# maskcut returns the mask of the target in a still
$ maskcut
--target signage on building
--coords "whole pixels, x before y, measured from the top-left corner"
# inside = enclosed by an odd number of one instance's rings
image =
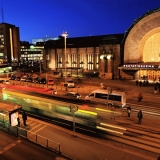
[[[160,69],[160,65],[156,65],[144,64],[124,64],[123,67],[123,69],[141,69],[139,68],[146,69],[153,69],[157,68]]]

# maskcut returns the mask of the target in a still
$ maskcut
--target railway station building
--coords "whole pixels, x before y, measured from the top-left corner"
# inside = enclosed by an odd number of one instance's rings
[[[133,23],[125,33],[124,38],[122,42],[122,51],[121,51],[124,55],[124,60],[123,65],[119,67],[120,71],[120,75],[123,77],[128,77],[136,79],[143,79],[154,80],[159,81],[160,79],[160,8],[153,10],[147,12],[139,18],[135,19]]]
[[[105,35],[99,36],[91,36],[87,37],[67,38],[66,41],[66,55],[65,52],[64,38],[62,37],[55,41],[47,41],[44,46],[43,61],[43,67],[46,69],[57,70],[64,73],[65,66],[67,70],[67,74],[73,74],[75,71],[79,76],[84,72],[99,72],[99,78],[110,79],[120,78],[133,79],[137,79],[160,80],[160,16],[160,8],[145,12],[140,18],[135,19],[133,23],[129,28],[124,34]]]

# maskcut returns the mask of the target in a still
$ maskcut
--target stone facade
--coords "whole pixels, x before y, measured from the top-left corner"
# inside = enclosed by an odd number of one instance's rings
[[[114,37],[117,41],[113,43],[112,39],[109,38],[107,39],[111,40],[104,43],[103,41],[104,37],[108,37],[105,35],[106,36],[102,36],[92,37],[88,37],[78,38],[78,40],[73,38],[71,39],[67,38],[66,43],[66,55],[65,52],[64,45],[64,41],[59,40],[55,41],[46,42],[46,45],[44,48],[43,57],[43,68],[47,70],[57,70],[61,72],[65,72],[65,66],[67,70],[67,74],[72,74],[71,70],[77,69],[80,73],[81,74],[85,72],[99,72],[99,77],[102,78],[108,79],[112,79],[114,76],[119,77],[119,73],[118,66],[119,66],[121,62],[120,49],[120,43],[123,37],[123,34],[120,34],[118,38]],[[105,48],[106,54],[112,54],[111,60],[107,60],[105,56],[102,52]],[[100,59],[101,55],[103,55],[104,59]],[[83,40],[87,42],[85,44]],[[51,44],[49,46],[47,43]],[[95,39],[95,41],[92,40]],[[72,45],[69,44],[72,43]],[[46,58],[49,57],[49,59]]]

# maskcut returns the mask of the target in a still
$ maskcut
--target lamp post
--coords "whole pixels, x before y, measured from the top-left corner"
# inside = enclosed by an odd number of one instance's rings
[[[70,112],[72,113],[73,117],[73,136],[76,137],[75,134],[75,128],[76,130],[75,121],[75,112],[79,111],[78,110],[78,106],[73,106],[75,105],[71,106],[70,107]]]
[[[41,57],[39,57],[40,67],[40,75],[41,73]]]
[[[62,33],[62,37],[64,37],[64,41],[65,49],[65,85],[67,91],[66,77],[66,39],[68,35],[68,33],[66,31]]]

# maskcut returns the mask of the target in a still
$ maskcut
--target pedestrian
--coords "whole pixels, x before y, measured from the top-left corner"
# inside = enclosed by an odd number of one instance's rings
[[[142,85],[142,81],[139,82],[141,88]]]
[[[138,102],[141,102],[143,98],[143,94],[144,93],[140,92],[137,98],[138,98]]]
[[[18,127],[20,127],[20,118],[18,116],[17,120],[18,124]]]
[[[131,109],[130,105],[128,105],[127,109],[128,117],[130,117]]]
[[[146,86],[150,85],[149,84],[149,81],[147,79],[146,81]]]
[[[154,94],[157,94],[158,89],[157,84],[154,86]]]
[[[27,116],[25,112],[23,112],[22,117],[24,126],[26,126],[26,124]]]
[[[138,116],[138,124],[141,124],[143,116],[141,109],[138,113],[137,118]]]
[[[110,94],[112,94],[112,88],[110,88]]]

